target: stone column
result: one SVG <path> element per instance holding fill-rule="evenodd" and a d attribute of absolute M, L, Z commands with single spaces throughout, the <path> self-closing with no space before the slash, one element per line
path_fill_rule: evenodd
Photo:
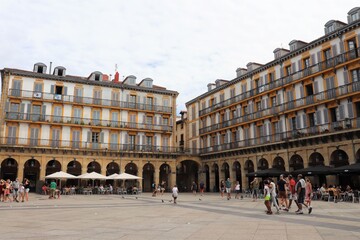
<path fill-rule="evenodd" d="M 24 177 L 24 164 L 27 159 L 27 157 L 21 157 L 20 155 L 18 162 L 17 177 L 19 180 L 20 181 L 22 182 Z"/>
<path fill-rule="evenodd" d="M 247 180 L 247 179 L 244 167 L 245 163 L 243 164 L 241 164 L 241 187 L 243 190 L 243 191 L 247 189 L 249 184 Z"/>
<path fill-rule="evenodd" d="M 40 173 L 39 180 L 45 181 L 46 167 L 46 157 L 47 156 L 43 155 L 42 155 L 40 160 L 39 158 L 40 166 Z"/>

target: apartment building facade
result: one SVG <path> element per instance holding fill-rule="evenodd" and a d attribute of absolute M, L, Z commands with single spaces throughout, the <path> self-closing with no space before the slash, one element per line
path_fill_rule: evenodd
<path fill-rule="evenodd" d="M 174 184 L 176 180 L 175 173 L 177 152 L 174 138 L 176 115 L 176 100 L 178 93 L 153 84 L 153 80 L 149 78 L 144 79 L 137 84 L 135 76 L 128 76 L 121 82 L 117 72 L 114 79 L 97 71 L 93 72 L 87 77 L 68 76 L 65 67 L 55 67 L 52 73 L 47 73 L 47 65 L 38 62 L 31 71 L 6 68 L 1 71 L 2 86 L 0 122 L 1 149 L 0 153 L 1 169 L 1 178 L 28 178 L 34 185 L 47 175 L 60 170 L 73 174 L 78 175 L 93 171 L 106 175 L 122 172 L 126 172 L 142 177 L 139 187 L 150 191 L 152 182 L 159 182 L 163 180 L 170 184 Z"/>
<path fill-rule="evenodd" d="M 194 148 L 200 148 L 201 171 L 210 190 L 218 188 L 220 180 L 229 178 L 239 181 L 244 190 L 254 176 L 260 176 L 267 168 L 269 173 L 276 170 L 290 172 L 303 170 L 317 185 L 323 183 L 343 184 L 352 183 L 359 185 L 359 175 L 344 176 L 340 174 L 315 174 L 309 168 L 335 168 L 360 162 L 360 143 L 359 139 L 360 111 L 360 8 L 353 8 L 348 12 L 347 23 L 335 20 L 328 21 L 325 25 L 325 35 L 309 43 L 298 40 L 290 41 L 289 49 L 277 48 L 274 52 L 274 60 L 265 64 L 251 62 L 244 68 L 237 69 L 237 77 L 229 81 L 219 79 L 208 85 L 208 91 L 186 103 L 188 113 L 189 135 L 189 144 Z"/>

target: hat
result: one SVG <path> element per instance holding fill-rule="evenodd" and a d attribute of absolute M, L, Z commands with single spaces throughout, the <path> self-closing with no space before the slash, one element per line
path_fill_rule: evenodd
<path fill-rule="evenodd" d="M 298 177 L 303 177 L 302 174 L 298 174 Z"/>

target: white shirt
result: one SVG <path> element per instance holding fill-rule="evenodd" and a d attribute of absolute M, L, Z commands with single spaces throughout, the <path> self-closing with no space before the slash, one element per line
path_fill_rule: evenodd
<path fill-rule="evenodd" d="M 272 182 L 270 183 L 271 189 L 270 187 L 271 194 L 274 198 L 276 195 L 276 186 L 274 182 Z"/>
<path fill-rule="evenodd" d="M 172 193 L 173 197 L 177 197 L 178 195 L 178 188 L 177 187 L 173 187 L 172 189 Z"/>
<path fill-rule="evenodd" d="M 268 186 L 264 186 L 264 192 L 265 196 L 271 197 L 270 196 L 270 190 Z"/>
<path fill-rule="evenodd" d="M 240 184 L 236 184 L 235 189 L 236 190 L 240 190 Z"/>

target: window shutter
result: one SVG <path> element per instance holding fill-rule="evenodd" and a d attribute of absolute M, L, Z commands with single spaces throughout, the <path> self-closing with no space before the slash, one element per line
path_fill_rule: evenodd
<path fill-rule="evenodd" d="M 319 52 L 321 51 L 317 52 L 317 63 L 320 63 L 322 61 L 321 56 L 321 52 Z"/>
<path fill-rule="evenodd" d="M 51 89 L 50 93 L 53 94 L 54 94 L 55 90 L 55 86 L 53 85 L 51 85 Z"/>
<path fill-rule="evenodd" d="M 125 144 L 129 144 L 129 138 L 128 133 L 125 133 L 125 137 L 124 135 L 125 140 Z"/>
<path fill-rule="evenodd" d="M 104 143 L 104 132 L 101 132 L 100 135 L 100 143 Z"/>
<path fill-rule="evenodd" d="M 146 104 L 146 97 L 144 95 L 143 100 L 143 104 Z"/>
<path fill-rule="evenodd" d="M 324 123 L 329 123 L 329 120 L 328 117 L 329 119 L 328 114 L 328 109 L 325 108 L 323 111 L 324 117 Z M 319 124 L 321 124 L 321 118 L 320 119 Z M 320 118 L 321 116 L 321 114 L 320 112 Z"/>
<path fill-rule="evenodd" d="M 290 118 L 288 119 L 289 125 L 289 130 L 292 131 L 293 130 L 292 119 Z"/>
<path fill-rule="evenodd" d="M 27 105 L 27 120 L 31 119 L 30 118 L 31 110 L 31 105 L 29 102 Z"/>
<path fill-rule="evenodd" d="M 157 144 L 157 136 L 154 136 L 154 142 L 153 144 L 156 148 Z"/>
<path fill-rule="evenodd" d="M 239 105 L 237 108 L 237 117 L 240 117 L 241 115 L 241 108 Z"/>
<path fill-rule="evenodd" d="M 292 63 L 292 74 L 296 72 L 296 64 L 294 63 Z"/>
<path fill-rule="evenodd" d="M 286 120 L 282 119 L 280 121 L 280 126 L 281 132 L 285 132 L 288 130 L 286 129 L 285 128 L 285 121 Z"/>
<path fill-rule="evenodd" d="M 42 119 L 44 122 L 46 115 L 45 117 L 46 113 L 46 105 L 43 105 L 42 108 Z"/>
<path fill-rule="evenodd" d="M 303 116 L 303 128 L 307 128 L 307 118 L 306 114 L 301 115 Z"/>
<path fill-rule="evenodd" d="M 319 84 L 316 80 L 316 82 L 314 82 L 314 92 L 315 94 L 319 93 Z"/>
<path fill-rule="evenodd" d="M 315 59 L 315 54 L 311 54 L 311 65 L 315 65 L 316 64 Z"/>
<path fill-rule="evenodd" d="M 344 42 L 342 41 L 341 40 L 339 46 L 340 44 L 340 53 L 344 53 Z"/>
<path fill-rule="evenodd" d="M 357 37 L 358 43 L 357 47 L 359 48 L 360 46 L 360 32 Z"/>
<path fill-rule="evenodd" d="M 25 103 L 21 103 L 20 108 L 20 112 L 21 114 L 20 119 L 24 119 L 25 105 Z"/>
<path fill-rule="evenodd" d="M 145 135 L 143 135 L 142 138 L 142 145 L 146 145 L 145 140 Z"/>
<path fill-rule="evenodd" d="M 147 116 L 143 115 L 143 122 L 145 125 L 146 121 L 146 117 Z"/>
<path fill-rule="evenodd" d="M 301 60 L 298 60 L 298 71 L 302 70 L 302 67 Z"/>
<path fill-rule="evenodd" d="M 6 101 L 5 106 L 5 111 L 8 112 L 11 110 L 8 108 L 10 108 L 10 104 L 9 101 Z"/>
<path fill-rule="evenodd" d="M 91 131 L 88 131 L 87 134 L 87 142 L 90 143 L 91 141 Z"/>
<path fill-rule="evenodd" d="M 354 118 L 353 106 L 352 102 L 350 102 L 347 104 L 348 110 L 348 118 Z"/>
<path fill-rule="evenodd" d="M 302 86 L 300 86 L 300 97 L 303 98 L 304 96 L 304 87 Z"/>
<path fill-rule="evenodd" d="M 154 104 L 156 107 L 157 103 L 157 98 L 154 97 Z"/>
<path fill-rule="evenodd" d="M 341 104 L 339 107 L 339 120 L 344 120 L 345 118 L 345 106 Z"/>
<path fill-rule="evenodd" d="M 140 136 L 138 135 L 136 135 L 136 145 L 140 145 Z"/>
<path fill-rule="evenodd" d="M 64 91 L 63 95 L 67 95 L 68 89 L 69 88 L 65 86 L 64 89 Z"/>
<path fill-rule="evenodd" d="M 332 47 L 332 52 L 333 56 L 332 54 L 333 57 L 337 56 L 337 46 L 336 45 L 332 45 L 331 49 Z"/>
<path fill-rule="evenodd" d="M 344 83 L 345 85 L 349 84 L 348 73 L 347 69 L 346 71 L 343 72 L 344 78 Z"/>
<path fill-rule="evenodd" d="M 129 102 L 129 94 L 126 94 L 126 101 L 128 105 Z"/>
<path fill-rule="evenodd" d="M 296 129 L 301 129 L 301 116 L 299 115 L 297 116 L 296 117 Z"/>
<path fill-rule="evenodd" d="M 158 123 L 156 115 L 154 118 L 154 125 L 157 125 Z"/>
<path fill-rule="evenodd" d="M 264 78 L 262 75 L 259 79 L 259 87 L 263 85 L 264 85 Z M 265 78 L 265 80 L 266 80 L 266 79 Z"/>

